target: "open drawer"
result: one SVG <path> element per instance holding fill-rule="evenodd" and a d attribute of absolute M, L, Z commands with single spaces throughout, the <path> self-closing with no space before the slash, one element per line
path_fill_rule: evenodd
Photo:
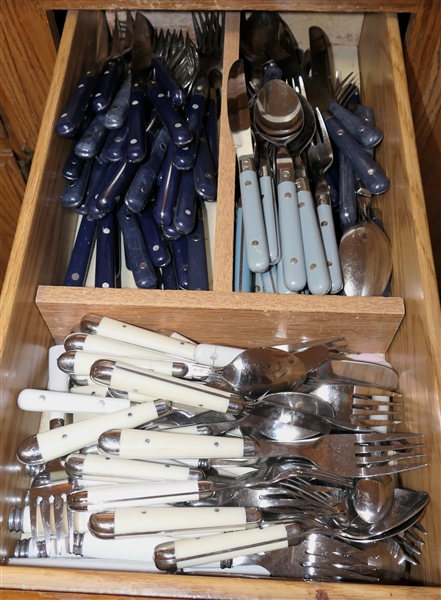
<path fill-rule="evenodd" d="M 23 497 L 30 482 L 14 456 L 19 443 L 38 429 L 38 415 L 21 411 L 16 405 L 17 394 L 26 387 L 44 388 L 47 382 L 46 363 L 47 348 L 63 339 L 87 312 L 101 314 L 155 330 L 170 329 L 201 342 L 215 342 L 245 347 L 274 344 L 291 339 L 344 337 L 353 350 L 385 353 L 400 375 L 400 390 L 404 395 L 404 430 L 424 433 L 430 467 L 403 474 L 402 485 L 428 491 L 432 499 L 422 523 L 429 532 L 420 567 L 411 570 L 416 584 L 441 585 L 438 543 L 441 528 L 438 466 L 441 460 L 439 307 L 407 90 L 398 25 L 395 15 L 376 14 L 358 15 L 360 26 L 352 45 L 358 45 L 363 101 L 374 108 L 385 139 L 376 157 L 392 181 L 391 189 L 378 200 L 393 252 L 392 298 L 255 294 L 232 293 L 236 158 L 227 121 L 225 87 L 221 106 L 219 176 L 212 291 L 203 292 L 121 289 L 66 288 L 61 286 L 75 229 L 75 218 L 58 202 L 64 184 L 59 175 L 69 147 L 54 135 L 54 124 L 66 100 L 92 57 L 100 15 L 94 11 L 69 12 L 14 244 L 2 298 L 2 555 L 5 560 L 12 555 L 16 536 L 6 533 L 9 508 Z M 2 576 L 4 588 L 138 595 L 148 597 L 267 598 L 303 598 L 313 589 L 303 582 L 199 577 L 113 572 L 92 572 L 27 567 L 24 560 L 21 566 L 5 566 Z M 239 12 L 229 12 L 226 19 L 223 67 L 226 74 L 239 53 Z M 326 29 L 327 18 L 348 38 L 348 15 L 320 14 L 320 24 Z M 366 593 L 389 594 L 392 590 L 351 585 L 351 596 L 364 597 Z M 288 14 L 290 24 L 299 23 L 314 15 Z M 320 584 L 320 589 L 335 589 L 335 585 Z"/>

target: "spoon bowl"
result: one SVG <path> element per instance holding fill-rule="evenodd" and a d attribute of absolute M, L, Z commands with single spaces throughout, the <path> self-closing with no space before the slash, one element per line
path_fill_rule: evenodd
<path fill-rule="evenodd" d="M 299 97 L 293 88 L 284 81 L 277 79 L 271 79 L 262 88 L 257 97 L 255 105 L 255 114 L 257 119 L 268 129 L 274 131 L 274 135 L 278 131 L 288 132 L 288 133 L 301 130 L 304 121 L 303 108 Z"/>
<path fill-rule="evenodd" d="M 343 235 L 340 242 L 340 254 L 344 283 L 344 290 L 347 296 L 378 296 L 383 293 L 390 279 L 392 268 L 392 255 L 390 241 L 382 229 L 370 218 L 369 213 L 370 208 L 369 201 L 358 196 L 362 217 L 361 221 L 348 229 Z"/>
<path fill-rule="evenodd" d="M 294 390 L 305 381 L 307 373 L 304 363 L 294 354 L 281 350 L 270 348 L 251 348 L 242 352 L 230 363 L 224 367 L 212 368 L 206 380 L 208 382 L 220 382 L 233 391 L 250 399 L 256 399 L 270 392 Z"/>
<path fill-rule="evenodd" d="M 355 509 L 359 517 L 363 519 L 366 523 L 372 524 L 377 523 L 382 520 L 391 508 L 394 498 L 394 479 L 389 475 L 363 479 L 359 479 L 356 483 L 352 501 Z"/>

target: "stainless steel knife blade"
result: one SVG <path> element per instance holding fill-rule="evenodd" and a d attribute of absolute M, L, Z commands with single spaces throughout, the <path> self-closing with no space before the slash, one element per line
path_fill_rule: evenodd
<path fill-rule="evenodd" d="M 254 151 L 251 133 L 251 122 L 245 76 L 244 68 L 244 64 L 242 60 L 238 60 L 232 65 L 228 79 L 227 98 L 228 115 L 229 123 L 237 156 L 240 159 L 248 156 L 254 158 Z"/>
<path fill-rule="evenodd" d="M 309 34 L 311 58 L 311 71 L 313 80 L 318 80 L 323 91 L 321 98 L 322 106 L 318 106 L 322 110 L 327 110 L 329 99 L 333 99 L 335 84 L 335 64 L 333 54 L 332 47 L 327 35 L 320 27 L 313 26 L 309 28 Z M 323 106 L 323 99 L 327 103 Z"/>
<path fill-rule="evenodd" d="M 127 151 L 127 157 L 130 162 L 140 162 L 145 158 L 147 151 L 146 131 L 147 91 L 147 83 L 151 76 L 151 59 L 152 47 L 151 36 L 153 29 L 150 23 L 139 10 L 136 14 L 134 29 L 134 37 L 132 53 L 132 80 L 128 121 L 129 138 L 130 142 Z"/>
<path fill-rule="evenodd" d="M 270 260 L 259 185 L 256 171 L 253 142 L 251 128 L 251 122 L 243 60 L 237 60 L 231 67 L 228 79 L 227 94 L 227 104 L 229 124 L 238 161 L 241 198 L 243 211 L 243 219 L 248 266 L 252 272 L 264 272 L 269 268 Z"/>

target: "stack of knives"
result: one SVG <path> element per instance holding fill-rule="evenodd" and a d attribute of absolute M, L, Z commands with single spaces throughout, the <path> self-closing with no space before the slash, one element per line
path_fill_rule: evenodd
<path fill-rule="evenodd" d="M 55 128 L 57 135 L 75 141 L 62 171 L 66 183 L 61 200 L 63 205 L 79 213 L 77 232 L 64 282 L 66 286 L 162 288 L 167 289 L 209 289 L 209 272 L 206 249 L 207 204 L 216 201 L 217 105 L 207 101 L 209 94 L 209 78 L 200 71 L 198 49 L 187 33 L 155 30 L 144 14 L 138 10 L 134 19 L 128 10 L 125 20 L 120 21 L 116 12 L 112 37 L 106 22 L 96 52 L 94 69 L 85 75 L 64 108 Z"/>

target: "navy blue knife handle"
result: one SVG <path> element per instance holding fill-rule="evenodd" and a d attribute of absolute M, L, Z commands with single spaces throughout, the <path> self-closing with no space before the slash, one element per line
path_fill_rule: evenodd
<path fill-rule="evenodd" d="M 356 196 L 355 175 L 352 166 L 345 156 L 341 154 L 340 157 L 340 174 L 339 197 L 339 219 L 342 231 L 343 233 L 349 227 L 356 224 L 358 220 L 357 200 Z"/>
<path fill-rule="evenodd" d="M 155 220 L 151 209 L 148 206 L 147 209 L 142 212 L 138 215 L 139 222 L 150 257 L 154 266 L 157 267 L 163 267 L 170 263 L 171 259 L 171 256 L 168 245 L 161 230 Z"/>
<path fill-rule="evenodd" d="M 167 67 L 161 59 L 157 57 L 152 57 L 151 64 L 155 72 L 155 77 L 161 86 L 168 94 L 173 105 L 177 108 L 181 108 L 185 106 L 187 97 L 185 91 L 174 75 Z"/>
<path fill-rule="evenodd" d="M 109 130 L 104 125 L 104 114 L 98 114 L 91 123 L 76 144 L 75 151 L 81 158 L 93 158 L 98 155 L 105 142 Z"/>
<path fill-rule="evenodd" d="M 172 260 L 167 266 L 162 268 L 162 281 L 163 289 L 173 290 L 177 290 L 179 289 L 176 272 L 174 264 Z"/>
<path fill-rule="evenodd" d="M 99 78 L 98 83 L 95 89 L 91 103 L 92 108 L 96 113 L 105 112 L 109 108 L 113 98 L 121 69 L 120 68 L 117 60 L 109 60 L 104 66 Z"/>
<path fill-rule="evenodd" d="M 173 260 L 179 288 L 187 290 L 188 288 L 188 243 L 187 236 L 181 236 L 181 237 L 171 242 L 173 256 Z"/>
<path fill-rule="evenodd" d="M 64 188 L 61 198 L 62 205 L 67 208 L 75 208 L 81 205 L 84 201 L 86 194 L 89 179 L 93 163 L 93 159 L 89 159 L 84 166 L 80 177 L 75 181 L 67 181 Z"/>
<path fill-rule="evenodd" d="M 170 139 L 168 131 L 163 127 L 156 136 L 151 147 L 151 152 L 147 162 L 141 165 L 135 175 L 125 196 L 125 203 L 133 212 L 138 213 L 142 211 L 149 199 L 159 171 L 166 155 Z"/>
<path fill-rule="evenodd" d="M 89 207 L 96 195 L 102 183 L 105 178 L 109 167 L 109 163 L 101 163 L 96 159 L 91 162 L 93 162 L 86 193 L 83 204 L 75 207 L 75 211 L 84 215 L 89 214 Z"/>
<path fill-rule="evenodd" d="M 193 136 L 184 118 L 173 106 L 170 100 L 166 95 L 163 89 L 158 83 L 154 83 L 149 88 L 149 96 L 166 128 L 168 129 L 171 139 L 176 146 L 187 146 L 191 143 Z"/>
<path fill-rule="evenodd" d="M 124 239 L 124 245 L 125 251 L 128 257 L 128 262 L 136 284 L 138 288 L 149 289 L 153 289 L 157 287 L 158 283 L 157 273 L 151 261 L 138 220 L 138 217 L 123 204 L 122 208 L 117 212 L 119 225 Z"/>
<path fill-rule="evenodd" d="M 127 148 L 128 138 L 129 133 L 128 128 L 128 123 L 126 122 L 121 128 L 114 130 L 110 130 L 108 137 L 110 138 L 109 143 L 106 150 L 106 158 L 111 162 L 117 162 L 121 160 L 125 157 Z"/>
<path fill-rule="evenodd" d="M 163 226 L 162 228 L 163 234 L 166 240 L 171 241 L 177 240 L 178 239 L 182 237 L 182 233 L 177 230 L 176 229 L 172 223 L 171 225 Z"/>
<path fill-rule="evenodd" d="M 218 112 L 216 92 L 215 88 L 210 88 L 206 104 L 206 112 L 204 122 L 205 133 L 212 158 L 215 175 L 218 171 Z"/>
<path fill-rule="evenodd" d="M 355 114 L 368 123 L 372 124 L 370 125 L 375 125 L 375 112 L 373 108 L 369 106 L 358 104 L 355 109 Z"/>
<path fill-rule="evenodd" d="M 337 117 L 341 123 L 364 148 L 372 148 L 378 145 L 381 141 L 383 137 L 383 133 L 374 125 L 370 124 L 356 114 L 337 103 L 332 100 L 329 104 L 329 108 L 335 117 Z"/>
<path fill-rule="evenodd" d="M 373 194 L 381 194 L 388 190 L 390 186 L 390 181 L 386 175 L 382 170 L 374 161 L 366 149 L 361 146 L 341 124 L 336 117 L 330 117 L 326 119 L 326 127 L 331 138 L 339 149 L 350 161 L 356 174 L 363 182 L 368 190 Z"/>
<path fill-rule="evenodd" d="M 147 100 L 144 91 L 136 89 L 131 91 L 130 100 L 130 104 L 128 118 L 128 144 L 126 153 L 128 161 L 133 163 L 141 162 L 146 157 L 147 151 L 146 126 L 146 122 Z"/>
<path fill-rule="evenodd" d="M 274 61 L 270 61 L 264 69 L 263 80 L 263 84 L 264 84 L 273 79 L 285 80 L 285 77 L 283 71 L 277 65 Z"/>
<path fill-rule="evenodd" d="M 64 286 L 70 286 L 83 287 L 86 278 L 94 241 L 95 239 L 96 221 L 86 215 L 81 218 L 81 222 L 79 226 L 67 271 L 63 283 Z"/>
<path fill-rule="evenodd" d="M 92 200 L 88 208 L 88 214 L 94 218 L 101 218 L 116 207 L 119 198 L 129 185 L 138 166 L 134 163 L 129 163 L 126 159 L 117 163 L 113 163 L 106 173 L 106 177 L 100 186 L 95 196 Z"/>
<path fill-rule="evenodd" d="M 212 158 L 204 131 L 202 128 L 198 151 L 193 171 L 194 175 L 195 188 L 197 195 L 208 201 L 215 201 L 217 196 L 217 180 Z"/>
<path fill-rule="evenodd" d="M 105 120 L 105 126 L 110 129 L 119 129 L 126 121 L 129 110 L 131 90 L 131 80 L 129 77 L 121 86 L 116 95 L 109 109 L 107 110 Z"/>
<path fill-rule="evenodd" d="M 62 169 L 62 176 L 66 179 L 74 181 L 78 179 L 80 176 L 86 163 L 86 159 L 84 159 L 78 156 L 75 151 L 75 145 L 73 145 L 64 165 Z"/>
<path fill-rule="evenodd" d="M 115 213 L 111 212 L 98 222 L 97 229 L 96 265 L 95 274 L 95 287 L 104 288 L 114 288 L 116 277 L 116 235 L 117 227 Z"/>
<path fill-rule="evenodd" d="M 72 137 L 76 135 L 81 128 L 84 116 L 93 93 L 96 83 L 95 77 L 89 72 L 82 80 L 70 98 L 55 126 L 55 131 L 58 136 L 63 137 Z"/>
<path fill-rule="evenodd" d="M 154 213 L 156 222 L 161 226 L 166 226 L 172 224 L 175 206 L 179 191 L 181 173 L 173 164 L 173 158 L 175 150 L 175 146 L 170 142 L 163 166 L 163 174 L 156 201 Z"/>
<path fill-rule="evenodd" d="M 199 143 L 201 130 L 205 113 L 206 99 L 208 88 L 206 88 L 204 93 L 193 93 L 189 99 L 186 115 L 187 123 L 193 135 L 193 141 L 186 147 L 181 147 L 176 150 L 174 158 L 174 165 L 181 170 L 187 170 L 192 169 L 196 159 Z"/>
<path fill-rule="evenodd" d="M 190 234 L 193 230 L 195 226 L 196 218 L 197 198 L 194 183 L 194 175 L 192 171 L 182 171 L 179 191 L 176 203 L 173 222 L 174 228 L 183 234 Z"/>
<path fill-rule="evenodd" d="M 188 290 L 209 290 L 208 271 L 207 259 L 205 243 L 205 233 L 204 222 L 201 214 L 197 214 L 196 227 L 192 233 L 187 236 L 188 256 Z"/>
<path fill-rule="evenodd" d="M 181 183 L 179 187 L 179 193 L 176 201 L 175 212 L 173 220 L 173 225 L 177 230 L 186 235 L 193 231 L 196 221 L 196 216 L 197 200 L 196 191 L 194 185 L 194 176 L 193 171 L 183 171 L 181 177 Z"/>

